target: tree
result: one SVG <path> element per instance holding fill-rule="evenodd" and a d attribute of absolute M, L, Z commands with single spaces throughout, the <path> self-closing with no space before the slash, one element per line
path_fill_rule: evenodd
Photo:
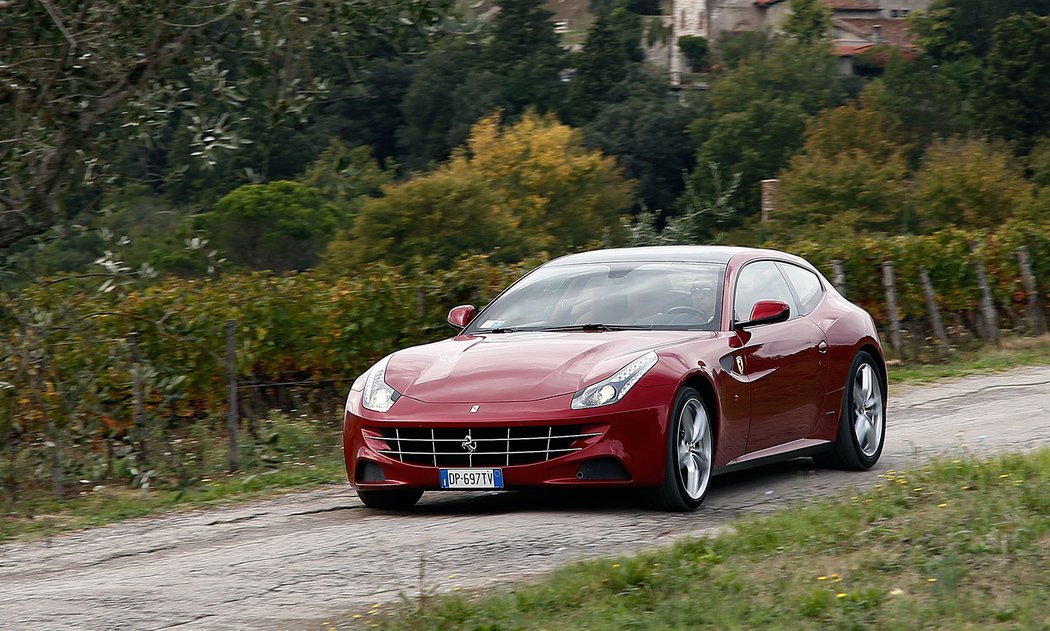
<path fill-rule="evenodd" d="M 908 17 L 910 30 L 917 34 L 919 46 L 940 62 L 972 55 L 982 59 L 992 47 L 993 31 L 999 21 L 1012 15 L 1031 12 L 1036 15 L 1050 15 L 1050 4 L 1043 0 L 934 0 L 926 11 L 913 11 Z"/>
<path fill-rule="evenodd" d="M 353 242 L 333 244 L 339 248 L 332 253 L 347 259 L 347 263 L 379 261 L 394 265 L 411 264 L 428 270 L 448 268 L 461 255 L 486 253 L 496 251 L 513 256 L 521 253 L 520 236 L 515 230 L 511 216 L 498 204 L 498 198 L 484 178 L 477 174 L 453 173 L 445 168 L 434 173 L 414 178 L 398 185 L 385 185 L 382 197 L 367 200 L 362 206 L 352 232 Z"/>
<path fill-rule="evenodd" d="M 615 158 L 625 176 L 638 182 L 637 193 L 641 202 L 649 209 L 671 210 L 675 199 L 684 191 L 682 173 L 692 170 L 695 151 L 691 144 L 687 130 L 689 123 L 697 116 L 697 109 L 669 97 L 666 81 L 637 69 L 617 88 L 628 93 L 625 97 L 616 96 L 613 102 L 605 106 L 582 130 L 587 145 Z"/>
<path fill-rule="evenodd" d="M 716 186 L 706 165 L 714 163 L 728 176 L 741 175 L 741 186 L 738 192 L 739 220 L 758 211 L 760 181 L 774 176 L 801 146 L 807 119 L 826 107 L 835 105 L 842 99 L 842 90 L 833 73 L 834 58 L 830 55 L 827 45 L 807 45 L 791 40 L 781 40 L 768 56 L 753 56 L 712 83 L 709 100 L 710 114 L 698 119 L 690 126 L 697 148 L 693 182 L 700 195 L 711 199 L 717 195 Z"/>
<path fill-rule="evenodd" d="M 576 72 L 570 85 L 568 105 L 569 117 L 575 124 L 581 125 L 593 118 L 603 103 L 608 101 L 610 91 L 627 76 L 629 60 L 628 54 L 613 28 L 611 10 L 601 9 L 589 30 L 582 50 L 576 57 Z"/>
<path fill-rule="evenodd" d="M 972 115 L 972 91 L 961 85 L 952 71 L 960 69 L 957 63 L 954 68 L 933 65 L 925 58 L 910 60 L 895 55 L 890 60 L 885 72 L 866 90 L 866 98 L 870 98 L 872 107 L 881 111 L 893 129 L 912 145 L 908 155 L 910 164 L 915 165 L 924 149 L 936 138 L 944 138 L 968 131 Z"/>
<path fill-rule="evenodd" d="M 238 124 L 244 122 L 238 115 L 194 116 L 191 95 L 204 94 L 231 110 L 238 109 L 238 83 L 254 75 L 266 86 L 264 130 L 263 145 L 274 147 L 284 120 L 298 116 L 325 84 L 309 72 L 311 56 L 320 50 L 339 53 L 344 59 L 342 73 L 359 73 L 361 57 L 401 47 L 411 50 L 434 35 L 449 6 L 447 1 L 403 0 L 347 3 L 331 0 L 317 2 L 259 3 L 242 0 L 206 2 L 107 0 L 90 1 L 50 0 L 46 2 L 4 2 L 0 15 L 0 48 L 6 52 L 0 75 L 0 165 L 0 248 L 29 235 L 42 233 L 63 217 L 63 194 L 72 182 L 99 183 L 112 177 L 113 158 L 129 140 L 147 143 L 166 132 L 176 112 L 186 113 L 180 126 L 192 125 L 191 152 L 204 163 L 239 144 Z M 234 77 L 220 60 L 228 50 L 236 50 L 242 75 Z"/>
<path fill-rule="evenodd" d="M 266 184 L 242 186 L 220 199 L 213 211 L 197 217 L 197 225 L 206 232 L 211 243 L 221 251 L 231 262 L 253 269 L 267 269 L 279 271 L 306 269 L 315 265 L 337 222 L 337 210 L 316 190 L 298 182 L 278 181 Z"/>
<path fill-rule="evenodd" d="M 369 64 L 367 73 L 358 80 L 345 75 L 338 81 L 333 79 L 326 97 L 312 107 L 310 124 L 304 133 L 311 147 L 325 147 L 334 136 L 349 146 L 367 146 L 371 148 L 375 158 L 384 164 L 392 158 L 400 161 L 400 151 L 397 145 L 397 131 L 405 122 L 402 110 L 402 105 L 419 64 L 410 63 L 403 57 L 391 59 L 379 59 Z"/>
<path fill-rule="evenodd" d="M 1030 13 L 1011 16 L 999 22 L 995 27 L 991 49 L 986 59 L 981 90 L 982 96 L 980 100 L 982 117 L 990 131 L 1000 137 L 1016 142 L 1020 153 L 1027 153 L 1037 138 L 1050 132 L 1050 108 L 1047 103 L 1050 98 L 1050 16 L 1042 17 Z"/>
<path fill-rule="evenodd" d="M 302 183 L 319 192 L 328 200 L 341 207 L 340 218 L 344 220 L 352 219 L 364 198 L 379 197 L 382 187 L 393 182 L 393 173 L 389 170 L 383 170 L 375 160 L 369 147 L 348 147 L 339 140 L 332 140 L 316 161 L 307 168 L 300 179 Z M 345 228 L 350 226 L 339 226 Z"/>
<path fill-rule="evenodd" d="M 466 147 L 454 155 L 447 168 L 452 173 L 477 174 L 486 179 L 498 194 L 500 207 L 506 211 L 527 239 L 531 254 L 541 251 L 559 254 L 600 239 L 607 226 L 617 226 L 617 217 L 631 205 L 633 183 L 624 180 L 613 159 L 584 147 L 581 132 L 561 124 L 550 114 L 542 116 L 530 110 L 516 123 L 501 128 L 498 115 L 491 115 L 478 122 Z"/>
<path fill-rule="evenodd" d="M 460 38 L 433 49 L 421 63 L 416 64 L 411 83 L 401 105 L 404 123 L 397 132 L 398 142 L 405 167 L 409 170 L 424 170 L 431 164 L 447 160 L 453 149 L 466 141 L 472 126 L 479 118 L 506 103 L 503 96 L 500 77 L 489 68 L 485 48 L 471 38 Z"/>
<path fill-rule="evenodd" d="M 661 236 L 662 242 L 673 244 L 700 244 L 719 239 L 724 234 L 720 231 L 733 220 L 738 210 L 733 201 L 741 180 L 740 174 L 736 174 L 728 182 L 724 181 L 719 165 L 710 162 L 707 166 L 713 187 L 713 196 L 705 197 L 698 192 L 692 181 L 685 181 L 685 190 L 680 201 L 680 215 L 669 218 Z"/>
<path fill-rule="evenodd" d="M 501 78 L 501 86 L 508 114 L 517 115 L 530 106 L 538 108 L 542 112 L 558 110 L 564 102 L 565 92 L 559 73 L 566 67 L 565 54 L 550 19 L 553 14 L 542 8 L 543 0 L 499 0 L 499 11 L 494 22 L 492 39 L 486 51 L 492 71 Z"/>
<path fill-rule="evenodd" d="M 410 264 L 432 269 L 445 267 L 464 253 L 492 253 L 498 260 L 515 261 L 542 251 L 559 254 L 601 239 L 610 226 L 617 227 L 619 212 L 630 206 L 632 185 L 622 179 L 613 159 L 583 148 L 579 132 L 557 122 L 551 115 L 542 116 L 530 110 L 517 122 L 503 127 L 498 112 L 482 119 L 474 127 L 467 145 L 457 150 L 451 159 L 431 174 L 418 176 L 401 184 L 384 186 L 382 197 L 365 201 L 352 230 L 353 242 L 339 244 L 339 256 L 358 262 L 380 260 L 393 264 Z"/>
<path fill-rule="evenodd" d="M 767 31 L 728 31 L 721 34 L 714 49 L 717 61 L 727 69 L 733 69 L 752 57 L 764 57 L 771 52 L 776 42 L 775 38 Z"/>
<path fill-rule="evenodd" d="M 863 104 L 850 104 L 826 111 L 809 123 L 802 152 L 792 158 L 787 169 L 780 174 L 780 203 L 773 216 L 775 230 L 796 236 L 800 230 L 823 234 L 834 232 L 847 235 L 876 231 L 895 231 L 903 227 L 908 171 L 905 146 L 897 143 L 895 131 L 881 112 L 872 108 L 870 98 Z"/>
<path fill-rule="evenodd" d="M 1035 185 L 1044 189 L 1050 190 L 1050 135 L 1046 135 L 1039 139 L 1035 144 L 1028 156 L 1028 168 L 1032 175 L 1032 180 Z"/>
<path fill-rule="evenodd" d="M 827 40 L 831 27 L 831 12 L 823 0 L 790 0 L 790 13 L 783 27 L 785 33 L 803 43 L 815 43 Z"/>
<path fill-rule="evenodd" d="M 1006 149 L 986 141 L 965 139 L 957 137 L 934 143 L 926 152 L 920 169 L 915 175 L 909 201 L 920 228 L 927 232 L 950 226 L 991 228 L 1014 214 L 1026 214 L 1033 204 L 1033 186 L 1025 180 L 1021 170 Z"/>

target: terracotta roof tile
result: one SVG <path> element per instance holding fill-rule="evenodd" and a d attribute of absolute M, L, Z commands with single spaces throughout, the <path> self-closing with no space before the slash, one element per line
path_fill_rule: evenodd
<path fill-rule="evenodd" d="M 874 44 L 842 44 L 836 43 L 834 46 L 834 54 L 839 57 L 851 57 L 871 49 L 874 48 Z"/>

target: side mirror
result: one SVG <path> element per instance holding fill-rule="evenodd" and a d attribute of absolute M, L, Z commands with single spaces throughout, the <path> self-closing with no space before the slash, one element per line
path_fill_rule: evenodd
<path fill-rule="evenodd" d="M 753 308 L 750 319 L 746 321 L 734 323 L 734 329 L 742 329 L 754 326 L 786 321 L 790 316 L 790 308 L 788 304 L 778 300 L 761 300 L 756 302 Z"/>
<path fill-rule="evenodd" d="M 450 310 L 447 319 L 448 324 L 456 328 L 461 329 L 465 327 L 473 320 L 477 313 L 476 308 L 472 305 L 460 305 Z"/>

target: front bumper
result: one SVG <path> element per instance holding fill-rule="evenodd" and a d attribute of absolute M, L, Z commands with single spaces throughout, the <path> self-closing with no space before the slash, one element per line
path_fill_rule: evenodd
<path fill-rule="evenodd" d="M 362 409 L 351 392 L 344 418 L 344 454 L 349 482 L 355 487 L 367 490 L 402 488 L 434 490 L 440 489 L 439 469 L 443 467 L 404 461 L 385 452 L 391 445 L 380 436 L 394 429 L 417 432 L 422 428 L 450 429 L 468 431 L 494 427 L 518 429 L 524 428 L 576 426 L 581 434 L 597 434 L 574 441 L 575 451 L 530 464 L 492 465 L 502 469 L 505 488 L 623 486 L 655 486 L 662 482 L 665 470 L 667 406 L 673 395 L 673 389 L 639 387 L 627 399 L 611 406 L 586 410 L 570 410 L 571 395 L 524 403 L 482 403 L 474 414 L 469 404 L 429 404 L 402 397 L 388 414 L 378 414 Z M 449 442 L 446 449 L 460 450 L 458 442 Z"/>

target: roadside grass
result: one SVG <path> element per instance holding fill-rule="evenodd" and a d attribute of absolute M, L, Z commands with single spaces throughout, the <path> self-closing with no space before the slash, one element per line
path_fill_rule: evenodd
<path fill-rule="evenodd" d="M 131 488 L 129 474 L 104 480 L 70 481 L 79 488 L 68 498 L 56 499 L 44 488 L 23 494 L 15 501 L 0 502 L 0 543 L 11 539 L 32 540 L 80 528 L 104 525 L 125 519 L 253 499 L 345 481 L 339 425 L 303 417 L 295 418 L 276 413 L 258 424 L 258 436 L 254 438 L 246 433 L 240 439 L 240 470 L 232 474 L 225 472 L 226 439 L 223 432 L 202 426 L 192 439 L 201 448 L 191 447 L 180 455 L 189 461 L 179 464 L 184 467 L 182 482 L 178 482 L 170 464 L 158 463 L 159 474 L 148 489 Z"/>
<path fill-rule="evenodd" d="M 889 382 L 894 383 L 926 383 L 934 381 L 971 375 L 1003 371 L 1022 366 L 1035 365 L 1044 365 L 1050 363 L 1050 334 L 1037 337 L 1007 337 L 1002 339 L 999 347 L 984 345 L 971 348 L 958 348 L 954 350 L 952 358 L 945 361 L 933 361 L 926 363 L 911 362 L 891 365 L 889 371 Z"/>
<path fill-rule="evenodd" d="M 226 440 L 221 428 L 209 429 L 202 423 L 195 435 L 183 437 L 202 446 L 188 449 L 184 455 L 194 462 L 185 465 L 191 471 L 178 482 L 172 466 L 164 466 L 145 495 L 140 488 L 130 488 L 131 476 L 123 471 L 107 479 L 97 479 L 74 485 L 79 486 L 67 499 L 54 499 L 46 488 L 31 489 L 13 500 L 0 497 L 0 543 L 11 540 L 32 540 L 86 527 L 98 526 L 126 519 L 311 489 L 327 484 L 342 484 L 345 479 L 341 449 L 341 427 L 338 419 L 321 420 L 275 414 L 259 424 L 258 439 L 244 433 L 241 438 L 241 471 L 232 475 L 224 472 Z M 893 365 L 889 372 L 890 382 L 900 387 L 962 376 L 1006 370 L 1020 366 L 1050 364 L 1050 335 L 1037 338 L 1005 338 L 999 348 L 988 347 L 957 351 L 952 359 L 943 363 Z"/>
<path fill-rule="evenodd" d="M 333 626 L 347 628 L 365 625 L 387 629 L 466 629 L 490 631 L 517 629 L 797 629 L 1050 629 L 1050 570 L 1050 449 L 986 459 L 942 459 L 913 472 L 888 471 L 879 485 L 870 491 L 783 510 L 766 517 L 745 517 L 719 537 L 684 540 L 670 547 L 637 555 L 577 563 L 559 570 L 539 585 L 510 588 L 486 595 L 434 597 L 424 609 L 407 599 L 395 613 L 357 613 Z"/>

